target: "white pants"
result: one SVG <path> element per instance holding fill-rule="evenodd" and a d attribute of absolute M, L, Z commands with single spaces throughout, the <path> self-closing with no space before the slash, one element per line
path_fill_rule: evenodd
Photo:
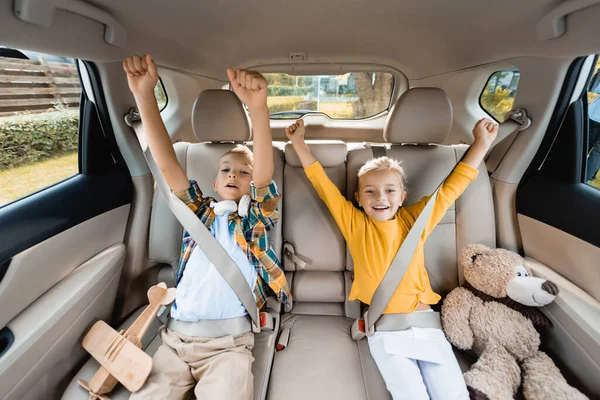
<path fill-rule="evenodd" d="M 463 376 L 450 344 L 446 339 L 442 330 L 430 328 L 410 328 L 404 331 L 394 332 L 375 332 L 368 340 L 371 353 L 386 384 L 387 389 L 391 394 L 394 400 L 406 399 L 413 400 L 428 399 L 439 400 L 470 399 Z"/>

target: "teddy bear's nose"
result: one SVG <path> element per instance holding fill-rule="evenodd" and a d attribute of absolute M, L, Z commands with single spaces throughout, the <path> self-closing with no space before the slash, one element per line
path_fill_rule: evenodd
<path fill-rule="evenodd" d="M 554 296 L 555 296 L 558 294 L 559 290 L 557 286 L 557 285 L 550 281 L 547 280 L 542 284 L 541 289 Z"/>

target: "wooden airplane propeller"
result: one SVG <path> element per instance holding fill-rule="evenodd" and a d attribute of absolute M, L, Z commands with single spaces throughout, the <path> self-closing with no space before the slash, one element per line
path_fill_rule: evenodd
<path fill-rule="evenodd" d="M 168 305 L 175 300 L 175 288 L 168 288 L 164 282 L 150 288 L 148 292 L 149 305 L 127 330 L 118 332 L 103 321 L 96 322 L 84 338 L 82 346 L 102 365 L 89 382 L 79 379 L 78 383 L 90 393 L 89 400 L 109 400 L 104 394 L 109 393 L 119 382 L 131 392 L 139 390 L 145 382 L 152 368 L 152 358 L 142 350 L 142 339 L 161 307 Z"/>

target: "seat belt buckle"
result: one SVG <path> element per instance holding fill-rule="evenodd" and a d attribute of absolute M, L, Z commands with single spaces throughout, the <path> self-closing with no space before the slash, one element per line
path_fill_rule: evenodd
<path fill-rule="evenodd" d="M 366 337 L 373 335 L 375 331 L 373 326 L 370 330 L 367 330 L 367 321 L 364 317 L 359 319 L 355 320 L 351 327 L 351 335 L 353 339 L 357 341 L 361 340 Z"/>
<path fill-rule="evenodd" d="M 273 331 L 274 329 L 274 318 L 267 312 L 260 312 L 259 315 L 260 329 L 262 330 L 269 331 Z"/>
<path fill-rule="evenodd" d="M 276 351 L 280 351 L 284 350 L 287 346 L 289 341 L 291 331 L 289 327 L 284 327 L 281 331 L 276 347 Z"/>
<path fill-rule="evenodd" d="M 355 341 L 359 341 L 361 340 L 366 336 L 365 331 L 365 326 L 364 319 L 360 318 L 362 319 L 359 319 L 355 320 L 351 327 L 351 336 Z"/>
<path fill-rule="evenodd" d="M 367 330 L 368 324 L 368 310 L 362 318 L 355 320 L 351 327 L 351 335 L 354 340 L 358 341 L 363 339 L 364 337 L 373 335 L 375 331 L 374 326 Z"/>
<path fill-rule="evenodd" d="M 258 312 L 258 322 L 259 326 L 258 327 L 252 319 L 251 321 L 251 325 L 253 333 L 257 334 L 261 332 L 261 330 L 270 331 L 274 330 L 274 320 L 272 316 L 267 312 Z"/>

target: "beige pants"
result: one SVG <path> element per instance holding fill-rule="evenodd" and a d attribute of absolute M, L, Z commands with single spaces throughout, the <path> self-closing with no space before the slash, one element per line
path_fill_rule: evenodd
<path fill-rule="evenodd" d="M 154 355 L 152 370 L 148 379 L 145 384 L 138 392 L 132 393 L 130 399 L 150 399 L 154 400 L 163 399 L 189 399 L 192 389 L 197 399 L 251 400 L 253 396 L 253 376 L 251 370 L 251 366 L 254 359 L 251 352 L 254 345 L 254 336 L 251 331 L 236 337 L 230 336 L 215 338 L 190 337 L 170 330 L 163 326 L 160 331 L 161 338 L 163 342 Z"/>

